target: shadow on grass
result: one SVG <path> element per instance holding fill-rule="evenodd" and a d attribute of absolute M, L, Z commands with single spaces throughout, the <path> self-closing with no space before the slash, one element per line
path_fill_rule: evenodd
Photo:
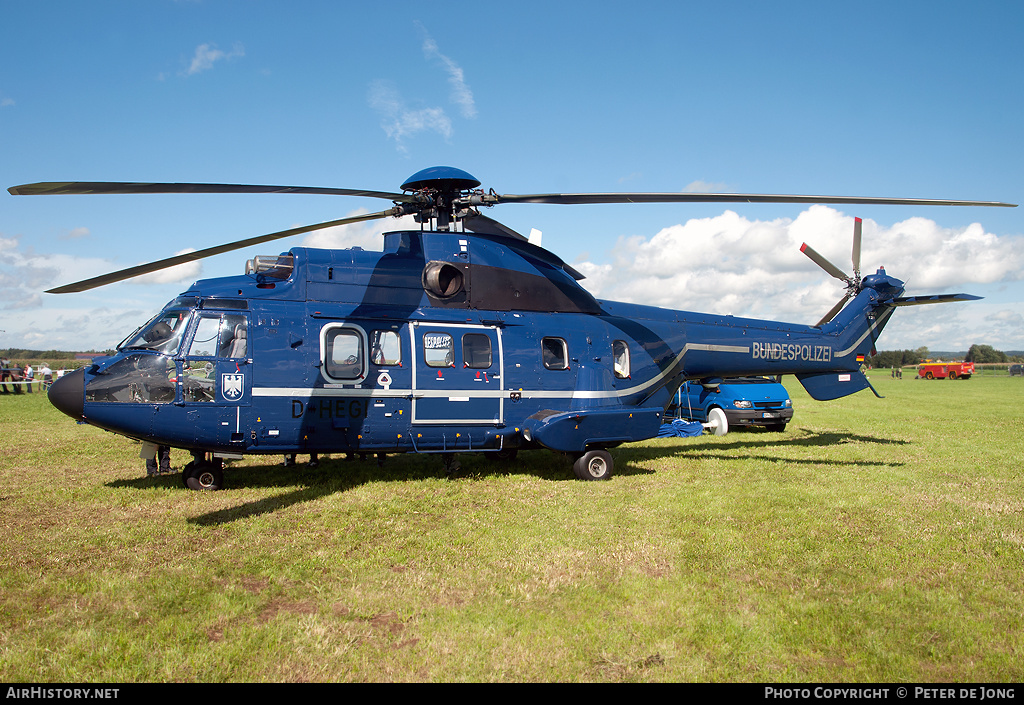
<path fill-rule="evenodd" d="M 814 447 L 838 445 L 852 443 L 868 443 L 882 445 L 908 445 L 909 441 L 857 434 L 848 432 L 827 431 L 821 432 L 800 428 L 802 435 L 796 436 L 765 431 L 758 429 L 729 435 L 730 442 L 703 440 L 714 438 L 709 436 L 698 437 L 697 442 L 686 447 L 698 451 L 714 449 L 774 447 L 785 446 L 803 446 Z"/>
<path fill-rule="evenodd" d="M 322 457 L 319 467 L 313 469 L 302 463 L 287 468 L 265 457 L 263 465 L 225 466 L 225 484 L 228 489 L 291 489 L 284 493 L 193 517 L 189 522 L 200 526 L 214 526 L 268 513 L 376 482 L 396 482 L 446 478 L 451 481 L 475 481 L 508 474 L 529 475 L 548 481 L 578 481 L 573 474 L 569 457 L 555 452 L 542 450 L 521 452 L 515 461 L 492 461 L 482 454 L 466 453 L 459 455 L 460 469 L 446 476 L 442 460 L 434 454 L 391 454 L 380 466 L 372 455 L 366 460 Z M 825 447 L 849 443 L 867 443 L 885 445 L 903 445 L 906 441 L 842 432 L 817 432 L 801 428 L 802 435 L 749 432 L 732 434 L 729 441 L 704 437 L 675 439 L 678 443 L 663 446 L 629 445 L 613 450 L 616 476 L 652 475 L 656 472 L 642 464 L 647 460 L 695 455 L 740 461 L 751 460 L 749 451 L 769 447 Z M 187 492 L 179 474 L 109 482 L 110 487 L 154 488 L 171 487 Z M 757 455 L 756 459 L 789 464 L 817 464 L 819 460 Z M 830 464 L 859 466 L 902 465 L 884 461 L 851 461 L 831 460 Z"/>
<path fill-rule="evenodd" d="M 730 441 L 718 440 L 708 436 L 698 437 L 691 442 L 670 446 L 645 446 L 631 448 L 635 459 L 651 459 L 700 454 L 718 459 L 744 461 L 755 457 L 759 460 L 797 465 L 804 464 L 820 464 L 822 460 L 760 455 L 753 456 L 746 451 L 770 447 L 827 447 L 848 444 L 907 445 L 909 441 L 835 431 L 818 432 L 802 428 L 797 436 L 755 430 L 729 435 Z M 841 460 L 831 459 L 827 462 L 832 465 L 873 467 L 878 466 L 902 467 L 903 463 L 883 460 Z"/>
<path fill-rule="evenodd" d="M 437 454 L 392 454 L 380 465 L 371 453 L 367 460 L 350 460 L 343 457 L 321 457 L 319 465 L 315 470 L 302 462 L 302 454 L 297 465 L 286 467 L 268 457 L 260 459 L 263 464 L 225 466 L 225 491 L 251 489 L 292 489 L 283 493 L 194 517 L 188 523 L 206 526 L 222 524 L 267 513 L 373 483 L 429 480 L 472 481 L 511 474 L 532 476 L 551 481 L 576 481 L 571 469 L 571 461 L 559 454 L 546 451 L 520 453 L 515 461 L 491 460 L 478 453 L 459 454 L 460 468 L 450 475 L 446 474 L 443 462 Z M 153 477 L 143 477 L 107 483 L 111 488 L 172 488 L 187 492 L 180 473 Z M 640 467 L 639 472 L 652 472 Z"/>

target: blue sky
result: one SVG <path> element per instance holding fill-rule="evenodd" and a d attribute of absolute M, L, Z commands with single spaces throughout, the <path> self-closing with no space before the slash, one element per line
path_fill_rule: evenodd
<path fill-rule="evenodd" d="M 1019 52 L 1024 6 L 1017 3 L 889 2 L 446 3 L 252 2 L 177 1 L 21 3 L 0 0 L 0 185 L 73 180 L 229 182 L 396 190 L 408 175 L 432 165 L 464 168 L 499 193 L 614 191 L 729 191 L 1024 201 L 1021 125 L 1024 67 Z M 981 302 L 899 310 L 879 342 L 879 348 L 965 349 L 974 342 L 1024 350 L 1024 208 L 729 206 L 711 204 L 562 206 L 509 204 L 485 213 L 520 231 L 542 230 L 544 245 L 588 275 L 584 283 L 598 296 L 693 310 L 813 323 L 842 296 L 841 286 L 798 252 L 803 240 L 848 270 L 854 215 L 864 218 L 863 271 L 883 265 L 915 294 L 967 291 L 987 297 Z M 196 279 L 241 273 L 245 259 L 299 245 L 380 247 L 379 232 L 401 226 L 384 220 L 213 257 L 198 266 L 79 294 L 45 295 L 48 288 L 175 253 L 385 207 L 388 202 L 323 196 L 207 195 L 14 197 L 3 192 L 0 208 L 0 347 L 79 350 L 111 347 Z"/>

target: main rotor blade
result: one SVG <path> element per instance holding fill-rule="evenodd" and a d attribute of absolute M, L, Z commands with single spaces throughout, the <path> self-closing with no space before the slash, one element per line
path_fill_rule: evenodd
<path fill-rule="evenodd" d="M 1016 204 L 988 201 L 903 198 L 796 195 L 703 193 L 569 193 L 565 194 L 529 194 L 521 195 L 509 194 L 493 196 L 495 203 L 595 204 L 604 203 L 667 203 L 671 202 L 782 203 L 833 204 L 852 205 L 911 205 L 934 206 L 987 206 L 1016 207 Z"/>
<path fill-rule="evenodd" d="M 850 291 L 815 325 L 819 327 L 831 321 L 842 309 L 851 296 Z"/>
<path fill-rule="evenodd" d="M 850 279 L 845 273 L 804 242 L 799 249 L 832 276 L 849 284 Z"/>
<path fill-rule="evenodd" d="M 341 225 L 383 218 L 396 215 L 397 209 L 339 219 L 254 237 L 171 257 L 121 270 L 52 289 L 45 292 L 55 294 L 79 292 L 182 264 L 210 257 L 215 255 L 290 236 Z"/>
<path fill-rule="evenodd" d="M 220 194 L 243 193 L 283 193 L 312 195 L 338 195 L 380 198 L 400 202 L 410 202 L 416 200 L 414 196 L 408 194 L 363 190 L 322 187 L 309 187 L 204 183 L 158 183 L 136 182 L 40 182 L 11 187 L 7 190 L 13 195 L 31 195 L 138 194 L 199 193 Z"/>
<path fill-rule="evenodd" d="M 861 249 L 862 229 L 862 221 L 859 217 L 855 219 L 852 258 L 853 268 L 855 276 L 859 274 L 860 270 Z"/>

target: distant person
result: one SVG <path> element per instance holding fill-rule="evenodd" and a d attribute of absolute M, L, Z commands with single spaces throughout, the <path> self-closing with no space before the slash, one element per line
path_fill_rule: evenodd
<path fill-rule="evenodd" d="M 152 476 L 173 473 L 170 463 L 170 446 L 161 446 L 157 447 L 157 451 L 154 457 L 146 459 L 147 476 Z"/>
<path fill-rule="evenodd" d="M 7 394 L 9 391 L 6 383 L 13 380 L 9 369 L 10 361 L 5 358 L 0 358 L 0 387 L 2 387 L 2 393 Z"/>
<path fill-rule="evenodd" d="M 53 372 L 46 362 L 43 362 L 38 371 L 39 374 L 42 381 L 44 391 L 49 388 L 53 380 Z"/>
<path fill-rule="evenodd" d="M 25 385 L 29 394 L 33 391 L 32 387 L 34 371 L 30 364 L 26 364 L 23 373 L 23 377 L 25 381 Z"/>
<path fill-rule="evenodd" d="M 296 454 L 285 454 L 283 465 L 286 467 L 291 467 L 296 465 Z M 317 468 L 319 464 L 318 453 L 311 453 L 308 467 L 313 468 Z"/>

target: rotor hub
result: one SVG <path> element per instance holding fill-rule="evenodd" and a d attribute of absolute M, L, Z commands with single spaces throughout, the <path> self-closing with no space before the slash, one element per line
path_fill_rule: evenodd
<path fill-rule="evenodd" d="M 480 181 L 468 173 L 458 168 L 443 166 L 435 166 L 420 171 L 410 176 L 400 188 L 404 191 L 414 191 L 429 190 L 455 194 L 459 192 L 474 189 L 481 185 Z"/>

